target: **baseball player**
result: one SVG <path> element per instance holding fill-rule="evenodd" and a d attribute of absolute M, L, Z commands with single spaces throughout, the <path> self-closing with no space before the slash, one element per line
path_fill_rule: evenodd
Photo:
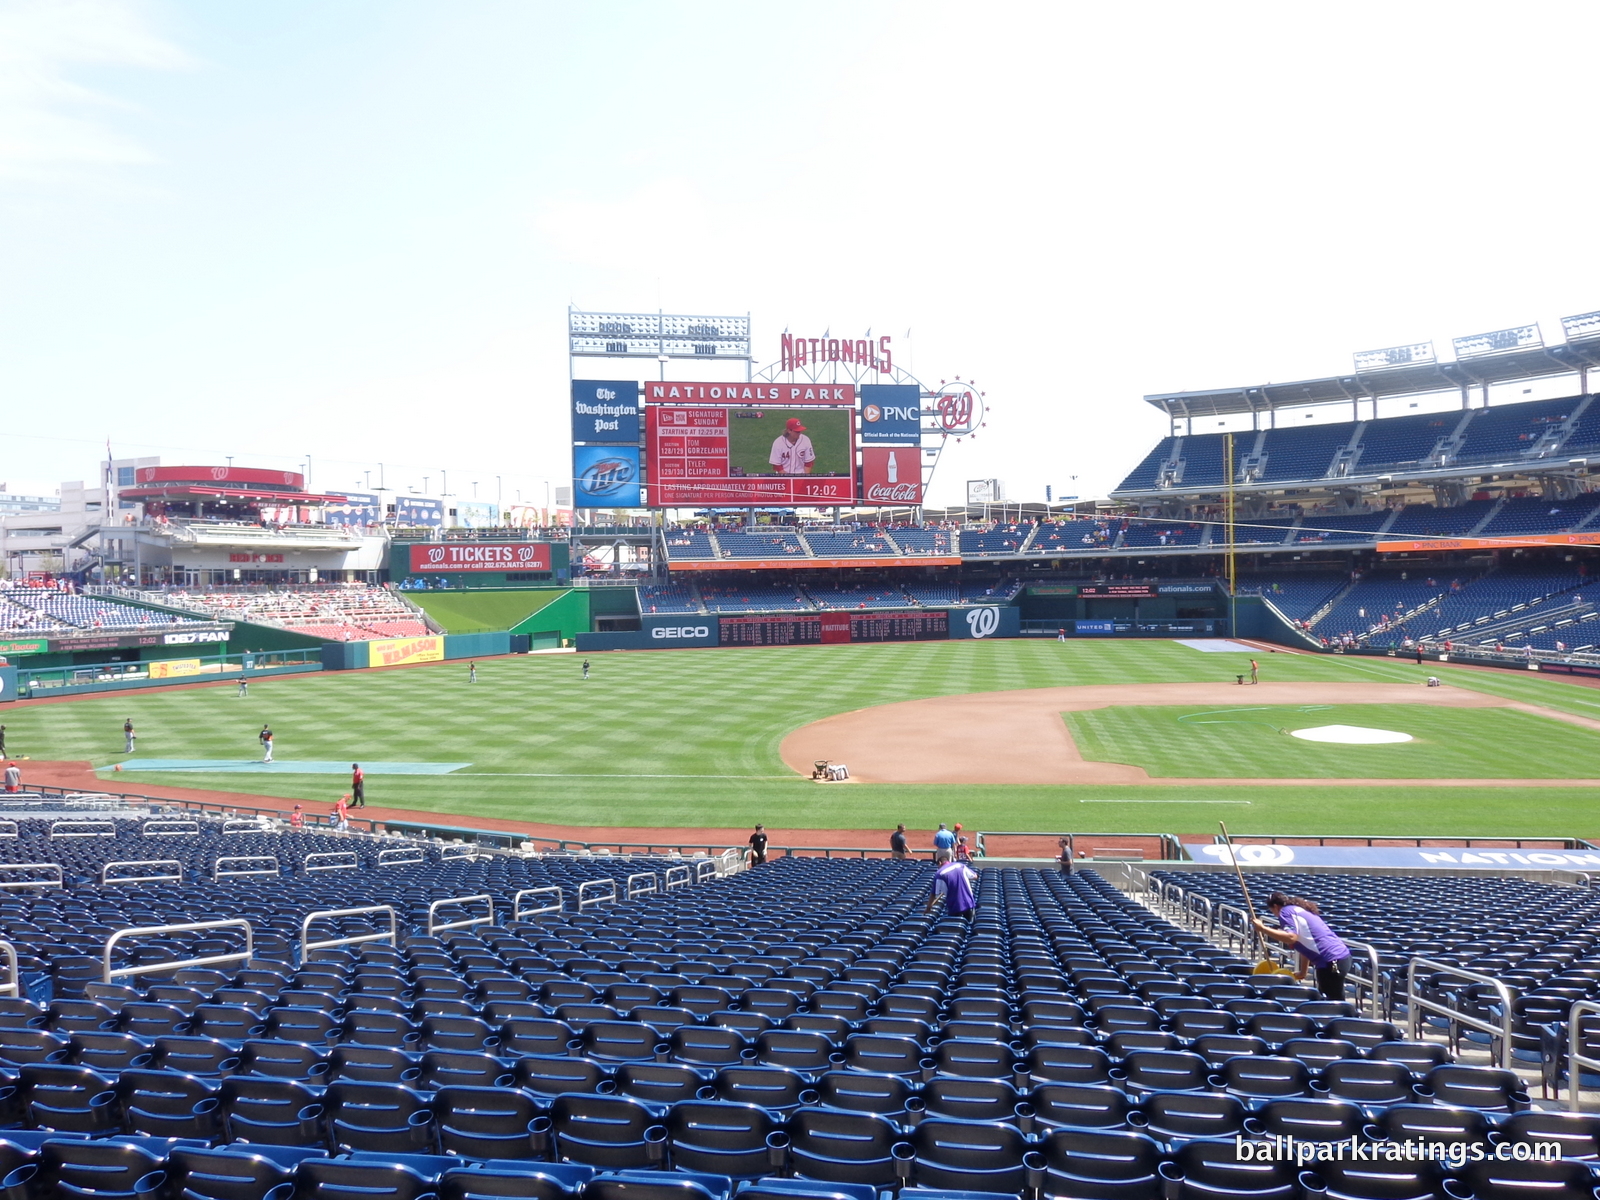
<path fill-rule="evenodd" d="M 789 418 L 782 434 L 774 440 L 768 461 L 778 474 L 801 475 L 810 473 L 816 457 L 811 440 L 806 435 L 806 426 L 797 418 Z"/>

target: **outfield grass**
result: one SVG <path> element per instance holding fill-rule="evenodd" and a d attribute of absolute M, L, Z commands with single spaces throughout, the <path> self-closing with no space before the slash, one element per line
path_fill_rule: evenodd
<path fill-rule="evenodd" d="M 1200 653 L 1172 642 L 1010 641 L 680 651 L 594 655 L 594 677 L 584 682 L 574 656 L 538 655 L 479 662 L 479 683 L 468 685 L 464 664 L 449 663 L 382 672 L 340 672 L 255 682 L 243 701 L 229 687 L 174 689 L 54 704 L 11 706 L 4 712 L 10 751 L 38 758 L 118 762 L 123 718 L 132 715 L 140 731 L 139 755 L 166 758 L 253 758 L 262 721 L 276 730 L 279 760 L 471 761 L 471 769 L 452 776 L 370 778 L 367 796 L 377 805 L 588 826 L 740 826 L 763 820 L 772 828 L 874 828 L 961 820 L 971 828 L 1209 833 L 1220 815 L 1237 831 L 1590 835 L 1600 830 L 1590 791 L 1577 789 L 1273 786 L 1229 788 L 912 785 L 816 786 L 792 776 L 777 755 L 782 736 L 803 724 L 835 713 L 917 697 L 1047 686 L 1233 679 L 1245 656 Z M 1588 716 L 1600 716 L 1600 691 L 1550 678 L 1390 660 L 1262 654 L 1263 679 L 1408 681 L 1439 673 L 1450 683 Z M 119 777 L 129 791 L 144 781 L 332 803 L 341 778 L 184 773 Z M 1404 728 L 1416 708 L 1393 705 L 1381 727 Z M 1512 745 L 1507 759 L 1542 756 L 1543 748 Z M 1240 774 L 1283 775 L 1275 758 Z M 1183 775 L 1216 775 L 1215 763 L 1195 762 Z M 974 755 L 1007 753 L 1006 745 L 973 745 Z M 1600 762 L 1556 774 L 1594 777 Z"/>
<path fill-rule="evenodd" d="M 1403 778 L 1526 778 L 1579 779 L 1592 777 L 1600 763 L 1600 733 L 1537 715 L 1506 709 L 1468 709 L 1399 705 L 1310 705 L 1306 706 L 1242 706 L 1223 709 L 1176 706 L 1121 707 L 1063 713 L 1083 758 L 1140 766 L 1154 777 Z M 1338 724 L 1384 729 L 1411 734 L 1413 742 L 1345 746 L 1288 737 L 1289 731 Z"/>
<path fill-rule="evenodd" d="M 565 593 L 559 589 L 542 592 L 477 590 L 456 592 L 418 592 L 407 594 L 450 634 L 510 630 L 529 616 Z"/>

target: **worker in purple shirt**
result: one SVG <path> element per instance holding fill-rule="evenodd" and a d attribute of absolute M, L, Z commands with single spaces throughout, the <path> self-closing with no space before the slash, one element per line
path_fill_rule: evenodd
<path fill-rule="evenodd" d="M 1351 951 L 1323 919 L 1316 902 L 1275 891 L 1268 898 L 1267 906 L 1282 928 L 1271 928 L 1257 918 L 1254 923 L 1256 930 L 1264 937 L 1295 949 L 1299 955 L 1299 966 L 1294 977 L 1304 980 L 1309 966 L 1315 970 L 1316 987 L 1325 999 L 1344 1000 L 1344 985 L 1350 963 Z"/>
<path fill-rule="evenodd" d="M 964 863 L 952 860 L 944 863 L 936 871 L 931 892 L 925 907 L 925 912 L 931 912 L 936 904 L 942 900 L 948 913 L 969 921 L 976 906 L 976 899 L 973 886 L 978 880 L 978 874 Z"/>

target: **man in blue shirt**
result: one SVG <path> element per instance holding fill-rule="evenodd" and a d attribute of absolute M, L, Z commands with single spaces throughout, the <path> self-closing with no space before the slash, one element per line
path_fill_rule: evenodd
<path fill-rule="evenodd" d="M 944 823 L 940 824 L 933 838 L 935 850 L 934 859 L 936 864 L 943 864 L 952 860 L 955 843 L 955 834 L 948 829 Z"/>

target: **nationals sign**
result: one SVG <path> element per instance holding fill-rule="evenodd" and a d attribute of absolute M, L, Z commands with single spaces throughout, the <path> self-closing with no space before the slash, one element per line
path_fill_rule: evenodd
<path fill-rule="evenodd" d="M 644 385 L 646 404 L 724 404 L 738 406 L 764 405 L 820 405 L 855 406 L 857 399 L 855 384 L 792 383 L 740 383 L 648 382 Z"/>
<path fill-rule="evenodd" d="M 476 572 L 551 571 L 550 544 L 519 542 L 514 543 L 457 543 L 414 545 L 409 548 L 409 570 L 415 572 Z"/>

